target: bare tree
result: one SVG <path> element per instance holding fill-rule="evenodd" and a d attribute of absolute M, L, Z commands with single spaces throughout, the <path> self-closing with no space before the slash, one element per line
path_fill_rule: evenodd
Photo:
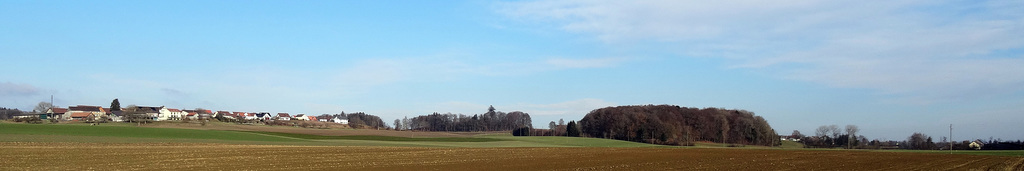
<path fill-rule="evenodd" d="M 798 130 L 794 130 L 791 134 L 791 138 L 802 138 L 804 135 L 799 132 Z"/>
<path fill-rule="evenodd" d="M 411 125 L 410 120 L 407 116 L 403 118 L 402 123 L 403 130 L 407 130 L 412 128 Z"/>
<path fill-rule="evenodd" d="M 34 112 L 45 112 L 52 107 L 52 104 L 48 102 L 39 102 L 35 108 L 34 106 Z"/>
<path fill-rule="evenodd" d="M 555 122 L 553 121 L 552 120 L 549 124 L 549 129 L 554 130 L 557 126 Z"/>
<path fill-rule="evenodd" d="M 822 137 L 827 137 L 829 135 L 829 131 L 828 127 L 823 125 L 823 126 L 818 127 L 815 132 L 815 136 Z"/>
<path fill-rule="evenodd" d="M 854 142 L 857 140 L 856 137 L 857 132 L 859 132 L 859 128 L 855 125 L 846 125 L 845 130 L 847 134 L 848 140 L 847 145 L 848 147 L 846 148 L 851 148 L 854 146 Z"/>
<path fill-rule="evenodd" d="M 830 134 L 831 132 L 832 138 L 831 136 L 832 142 L 833 147 L 836 144 L 835 141 L 836 138 L 840 138 L 839 137 L 842 133 L 840 129 L 837 125 L 829 125 L 828 128 Z"/>
<path fill-rule="evenodd" d="M 563 119 L 559 119 L 558 124 L 559 125 L 565 125 L 565 123 Z"/>
<path fill-rule="evenodd" d="M 401 120 L 399 119 L 395 119 L 394 122 L 394 126 L 395 130 L 399 130 L 403 129 L 400 127 L 402 127 Z"/>
<path fill-rule="evenodd" d="M 915 132 L 914 134 L 907 138 L 907 148 L 911 149 L 924 150 L 929 150 L 934 149 L 935 145 L 932 141 L 931 137 L 925 134 Z"/>

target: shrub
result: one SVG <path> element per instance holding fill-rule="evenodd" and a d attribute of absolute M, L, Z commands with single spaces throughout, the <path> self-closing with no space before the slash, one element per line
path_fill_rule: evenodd
<path fill-rule="evenodd" d="M 37 117 L 25 117 L 23 118 L 14 118 L 13 121 L 18 122 L 23 122 L 35 124 L 41 124 L 43 120 Z"/>
<path fill-rule="evenodd" d="M 515 129 L 512 132 L 513 136 L 531 136 L 531 131 L 532 129 L 528 127 L 523 127 Z"/>

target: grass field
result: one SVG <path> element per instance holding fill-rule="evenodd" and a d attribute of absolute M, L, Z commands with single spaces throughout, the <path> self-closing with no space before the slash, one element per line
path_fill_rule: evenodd
<path fill-rule="evenodd" d="M 109 124 L 97 126 L 76 124 L 30 124 L 0 123 L 0 142 L 72 142 L 95 143 L 141 143 L 146 142 L 203 143 L 248 144 L 275 145 L 307 145 L 330 146 L 394 146 L 417 147 L 656 147 L 661 145 L 655 145 L 624 141 L 605 139 L 565 137 L 516 137 L 505 134 L 493 134 L 453 137 L 446 135 L 442 137 L 406 137 L 363 135 L 349 135 L 345 133 L 336 133 L 343 136 L 334 136 L 288 133 L 283 132 L 295 132 L 290 130 L 279 132 L 208 130 L 165 128 L 137 127 L 130 124 Z M 334 131 L 339 132 L 360 130 L 316 130 L 320 131 Z M 262 126 L 249 126 L 260 128 L 256 130 L 268 130 Z M 334 134 L 329 132 L 319 132 L 323 134 Z M 428 133 L 423 135 L 436 135 L 433 133 Z"/>
<path fill-rule="evenodd" d="M 49 124 L 45 125 L 41 124 L 18 124 L 0 123 L 0 134 L 12 134 L 9 136 L 24 135 L 45 135 L 68 136 L 84 136 L 107 137 L 136 138 L 186 139 L 209 140 L 244 141 L 263 141 L 276 142 L 297 141 L 293 139 L 242 132 L 234 131 L 228 131 L 206 130 L 202 131 L 196 130 L 180 129 L 158 128 L 135 127 L 119 125 L 102 125 L 98 126 L 82 125 Z M 13 140 L 6 138 L 2 140 Z"/>
<path fill-rule="evenodd" d="M 506 134 L 407 132 L 392 131 L 388 132 L 334 129 L 316 129 L 316 134 L 291 134 L 302 129 L 255 126 L 222 125 L 213 129 L 186 129 L 155 127 L 140 127 L 128 124 L 108 124 L 97 126 L 74 124 L 24 124 L 0 122 L 0 152 L 0 170 L 267 170 L 492 170 L 498 168 L 507 170 L 731 170 L 833 170 L 1024 170 L 1024 151 L 958 151 L 951 155 L 944 151 L 804 149 L 797 143 L 788 142 L 779 147 L 749 146 L 729 148 L 727 144 L 699 143 L 693 147 L 665 146 L 605 139 L 568 137 L 516 137 Z M 60 159 L 59 162 L 39 162 Z M 405 136 L 390 136 L 396 133 Z"/>

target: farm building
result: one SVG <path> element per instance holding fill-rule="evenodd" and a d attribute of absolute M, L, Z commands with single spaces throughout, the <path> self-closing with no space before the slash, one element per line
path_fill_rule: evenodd
<path fill-rule="evenodd" d="M 278 113 L 278 115 L 273 119 L 278 120 L 282 120 L 286 121 L 291 120 L 291 118 L 290 114 L 286 113 Z"/>

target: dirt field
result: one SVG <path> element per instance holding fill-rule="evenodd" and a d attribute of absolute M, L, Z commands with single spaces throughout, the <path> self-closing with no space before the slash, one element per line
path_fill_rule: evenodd
<path fill-rule="evenodd" d="M 213 123 L 203 126 L 197 123 L 187 123 L 163 122 L 144 125 L 144 127 L 169 128 L 192 129 L 215 130 L 249 131 L 272 132 L 303 134 L 334 136 L 363 135 L 385 136 L 406 137 L 464 137 L 483 134 L 496 133 L 508 133 L 508 131 L 496 132 L 430 132 L 408 131 L 377 130 L 365 129 L 336 129 L 338 128 L 328 129 L 305 128 L 282 126 L 250 125 L 246 125 L 230 123 Z M 329 123 L 333 125 L 335 123 Z"/>
<path fill-rule="evenodd" d="M 426 148 L 404 147 L 343 147 L 195 144 L 129 144 L 35 143 L 0 143 L 4 148 L 0 149 L 0 170 L 238 170 L 471 170 L 977 170 L 1024 170 L 1024 158 L 1018 157 L 936 154 L 898 152 L 779 150 L 704 148 L 683 149 L 677 148 Z"/>

